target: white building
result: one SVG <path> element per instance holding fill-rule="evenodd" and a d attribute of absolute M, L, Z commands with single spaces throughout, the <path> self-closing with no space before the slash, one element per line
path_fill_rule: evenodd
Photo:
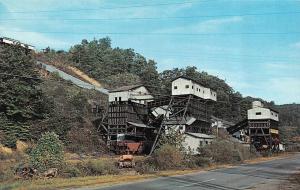
<path fill-rule="evenodd" d="M 211 144 L 215 137 L 216 136 L 210 135 L 199 133 L 189 133 L 187 132 L 183 134 L 185 139 L 184 138 L 183 146 L 188 149 L 194 154 L 198 154 L 199 153 L 198 150 L 199 147 L 202 147 L 206 145 Z"/>
<path fill-rule="evenodd" d="M 189 95 L 191 94 L 199 97 L 203 99 L 206 99 L 216 101 L 217 99 L 217 95 L 215 91 L 209 88 L 204 87 L 203 85 L 196 81 L 190 78 L 183 76 L 179 76 L 181 77 L 178 77 L 172 81 L 172 95 Z"/>
<path fill-rule="evenodd" d="M 277 121 L 279 121 L 279 116 L 278 112 L 272 109 L 268 108 L 264 108 L 263 104 L 259 101 L 254 101 L 252 104 L 252 109 L 249 109 L 248 112 L 248 120 L 260 120 L 269 119 Z"/>
<path fill-rule="evenodd" d="M 22 43 L 19 41 L 5 37 L 0 37 L 0 44 L 15 45 L 19 45 L 24 48 L 26 48 L 30 50 L 35 50 L 34 46 L 29 45 L 24 43 Z"/>
<path fill-rule="evenodd" d="M 133 85 L 129 86 L 123 86 L 119 88 L 112 90 L 109 91 L 109 102 L 125 102 L 130 100 L 133 102 L 142 104 L 146 104 L 146 102 L 152 101 L 153 97 L 145 86 L 141 85 Z"/>

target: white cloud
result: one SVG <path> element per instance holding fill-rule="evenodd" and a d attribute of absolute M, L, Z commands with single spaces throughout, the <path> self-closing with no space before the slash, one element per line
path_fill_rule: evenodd
<path fill-rule="evenodd" d="M 5 27 L 0 27 L 0 36 L 7 36 L 28 44 L 38 47 L 44 47 L 49 46 L 52 48 L 57 48 L 66 47 L 70 45 L 69 43 L 55 38 L 49 37 L 40 33 L 34 32 L 26 32 L 22 33 L 18 32 L 5 31 Z M 22 29 L 16 28 L 10 28 L 10 30 L 15 31 L 19 31 Z"/>

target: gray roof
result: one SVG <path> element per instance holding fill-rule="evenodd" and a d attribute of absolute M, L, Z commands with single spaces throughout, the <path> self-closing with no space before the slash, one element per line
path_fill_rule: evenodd
<path fill-rule="evenodd" d="M 25 45 L 26 46 L 35 47 L 35 46 L 20 42 L 21 41 L 10 38 L 2 36 L 3 37 L 0 36 L 1 41 L 3 39 L 9 40 L 15 43 L 19 43 Z"/>
<path fill-rule="evenodd" d="M 116 92 L 127 91 L 135 89 L 139 87 L 144 86 L 140 84 L 138 85 L 134 85 L 124 86 L 111 90 L 108 91 L 110 92 Z"/>
<path fill-rule="evenodd" d="M 216 116 L 211 116 L 211 120 L 214 121 L 221 121 L 223 124 L 232 126 L 235 124 L 233 122 L 227 121 L 223 119 L 215 117 Z"/>
<path fill-rule="evenodd" d="M 215 137 L 216 136 L 210 135 L 209 135 L 201 133 L 195 133 L 185 132 L 185 134 L 198 138 L 209 139 L 214 139 Z"/>
<path fill-rule="evenodd" d="M 127 123 L 136 127 L 147 128 L 153 128 L 155 127 L 151 127 L 147 125 L 138 123 L 131 122 L 127 122 Z"/>

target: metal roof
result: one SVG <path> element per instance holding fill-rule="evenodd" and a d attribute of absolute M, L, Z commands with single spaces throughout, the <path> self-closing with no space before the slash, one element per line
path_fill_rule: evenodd
<path fill-rule="evenodd" d="M 136 127 L 147 128 L 153 128 L 155 127 L 151 127 L 147 125 L 138 123 L 131 122 L 127 122 L 127 123 Z"/>
<path fill-rule="evenodd" d="M 198 138 L 209 139 L 214 139 L 215 137 L 216 136 L 210 135 L 209 135 L 201 133 L 195 133 L 185 132 L 185 134 Z"/>
<path fill-rule="evenodd" d="M 117 92 L 126 91 L 133 90 L 139 87 L 143 86 L 148 90 L 144 85 L 138 84 L 140 85 L 134 85 L 124 86 L 111 90 L 108 91 L 111 92 Z"/>

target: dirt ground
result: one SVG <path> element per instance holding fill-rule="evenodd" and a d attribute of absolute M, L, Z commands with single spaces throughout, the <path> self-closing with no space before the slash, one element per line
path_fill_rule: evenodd
<path fill-rule="evenodd" d="M 300 188 L 300 172 L 291 176 L 290 177 L 287 181 L 285 181 L 282 183 L 278 185 L 278 189 L 281 190 L 299 190 Z"/>

